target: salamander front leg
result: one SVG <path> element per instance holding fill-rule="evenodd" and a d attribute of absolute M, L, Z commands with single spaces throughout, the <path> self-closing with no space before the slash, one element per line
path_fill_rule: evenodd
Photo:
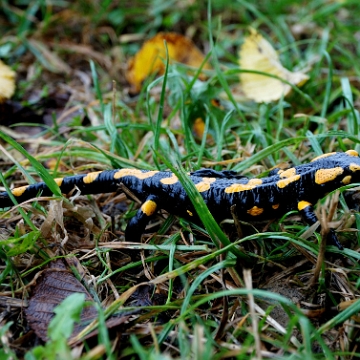
<path fill-rule="evenodd" d="M 318 219 L 314 212 L 314 210 L 312 204 L 306 201 L 299 201 L 298 204 L 298 209 L 304 219 L 309 225 L 313 225 L 314 223 L 318 221 Z M 339 241 L 333 229 L 330 229 L 327 237 L 330 244 L 337 246 L 339 250 L 343 250 L 343 247 Z"/>
<path fill-rule="evenodd" d="M 129 222 L 126 228 L 125 233 L 125 241 L 139 242 L 141 241 L 141 237 L 145 230 L 146 225 L 147 225 L 151 218 L 156 212 L 158 207 L 154 197 L 148 197 L 146 201 L 142 205 L 136 214 Z"/>

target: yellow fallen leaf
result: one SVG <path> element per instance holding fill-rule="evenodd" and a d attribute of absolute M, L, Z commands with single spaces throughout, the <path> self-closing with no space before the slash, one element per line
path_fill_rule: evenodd
<path fill-rule="evenodd" d="M 268 41 L 263 38 L 256 30 L 250 28 L 250 35 L 246 37 L 239 53 L 240 58 L 239 65 L 242 70 L 254 70 L 277 76 L 285 80 L 294 85 L 301 86 L 310 78 L 305 74 L 301 72 L 292 72 L 283 67 L 280 61 L 277 53 Z M 242 72 L 240 75 L 240 80 L 242 84 L 242 89 L 246 97 L 257 102 L 268 102 L 280 99 L 282 95 L 286 96 L 291 91 L 291 86 L 277 79 L 264 75 Z"/>
<path fill-rule="evenodd" d="M 6 65 L 0 60 L 0 103 L 5 101 L 6 100 L 11 98 L 15 91 L 15 73 L 10 67 Z"/>
<path fill-rule="evenodd" d="M 128 61 L 128 71 L 126 75 L 128 81 L 136 92 L 140 91 L 142 83 L 150 74 L 154 73 L 163 74 L 165 69 L 165 65 L 166 53 L 164 41 L 166 41 L 170 61 L 176 61 L 197 68 L 201 65 L 204 60 L 204 56 L 202 53 L 189 38 L 176 33 L 158 33 L 157 35 L 145 42 L 137 54 Z M 206 62 L 203 69 L 210 69 L 210 65 Z"/>

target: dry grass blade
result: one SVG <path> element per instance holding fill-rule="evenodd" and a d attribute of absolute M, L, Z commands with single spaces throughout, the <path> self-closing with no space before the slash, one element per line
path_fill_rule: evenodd
<path fill-rule="evenodd" d="M 255 310 L 255 306 L 254 297 L 252 293 L 252 277 L 251 270 L 243 270 L 244 282 L 246 287 L 249 291 L 248 298 L 248 304 L 249 306 L 252 325 L 253 334 L 255 341 L 255 358 L 258 359 L 262 359 L 261 350 L 261 344 L 258 325 L 259 325 L 257 315 Z"/>
<path fill-rule="evenodd" d="M 47 69 L 55 73 L 64 73 L 69 75 L 71 73 L 71 69 L 69 65 L 60 58 L 56 53 L 52 51 L 43 43 L 30 38 L 29 42 L 30 46 L 34 48 L 39 53 L 39 57 L 43 62 Z"/>

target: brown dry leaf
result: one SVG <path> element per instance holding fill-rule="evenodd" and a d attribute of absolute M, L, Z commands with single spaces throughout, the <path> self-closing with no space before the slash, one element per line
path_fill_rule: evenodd
<path fill-rule="evenodd" d="M 54 308 L 70 295 L 74 293 L 84 293 L 86 302 L 95 303 L 90 294 L 86 289 L 74 275 L 73 273 L 69 271 L 60 259 L 51 263 L 49 268 L 44 270 L 40 276 L 29 300 L 29 304 L 25 312 L 27 321 L 29 325 L 42 340 L 46 341 L 48 337 L 47 332 L 49 324 L 54 316 Z M 84 308 L 80 317 L 80 323 L 75 324 L 72 336 L 72 339 L 78 334 L 91 322 L 97 318 L 98 312 L 94 304 Z M 108 329 L 116 327 L 124 323 L 128 319 L 129 315 L 115 317 L 109 318 L 106 322 Z M 88 338 L 97 335 L 97 330 L 85 336 Z"/>
<path fill-rule="evenodd" d="M 201 139 L 203 136 L 205 129 L 206 126 L 204 121 L 201 117 L 197 117 L 199 118 L 196 118 L 193 124 L 192 129 L 193 134 L 197 137 L 195 138 Z"/>
<path fill-rule="evenodd" d="M 70 295 L 74 293 L 84 293 L 86 301 L 93 302 L 92 298 L 85 288 L 65 266 L 61 261 L 57 261 L 51 264 L 51 268 L 44 270 L 41 277 L 38 279 L 37 284 L 29 301 L 29 305 L 25 312 L 27 320 L 30 326 L 40 338 L 46 341 L 48 325 L 54 316 L 53 310 L 62 301 Z M 82 322 L 91 321 L 97 317 L 97 309 L 93 306 L 87 306 L 83 311 L 81 318 Z M 86 326 L 83 324 L 78 324 L 74 329 L 74 334 L 78 333 Z"/>
<path fill-rule="evenodd" d="M 4 102 L 6 100 L 11 98 L 15 91 L 15 73 L 10 67 L 6 65 L 0 60 L 0 103 Z"/>
<path fill-rule="evenodd" d="M 283 67 L 279 60 L 279 56 L 270 43 L 266 40 L 255 29 L 250 29 L 250 35 L 246 37 L 239 53 L 240 58 L 239 65 L 242 70 L 253 70 L 262 72 L 282 78 L 292 84 L 299 86 L 303 85 L 309 78 L 307 75 L 301 72 L 292 72 Z M 257 102 L 268 102 L 280 99 L 282 95 L 286 96 L 291 91 L 291 86 L 277 79 L 264 75 L 242 72 L 240 75 L 240 80 L 242 84 L 242 89 L 247 98 L 251 99 Z"/>
<path fill-rule="evenodd" d="M 182 35 L 175 33 L 158 33 L 157 35 L 145 42 L 137 54 L 128 61 L 128 71 L 126 75 L 128 81 L 136 92 L 140 91 L 142 83 L 150 74 L 154 73 L 163 74 L 165 69 L 166 50 L 164 41 L 166 41 L 170 61 L 176 61 L 197 68 L 201 65 L 204 60 L 204 56 L 202 53 L 194 44 L 190 39 Z M 212 67 L 206 62 L 202 69 L 209 69 Z"/>

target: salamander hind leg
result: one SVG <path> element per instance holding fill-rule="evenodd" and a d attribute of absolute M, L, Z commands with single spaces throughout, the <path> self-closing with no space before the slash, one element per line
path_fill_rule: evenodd
<path fill-rule="evenodd" d="M 312 204 L 306 201 L 299 201 L 298 204 L 298 209 L 304 219 L 309 225 L 313 225 L 314 223 L 318 221 L 318 219 L 314 211 Z M 333 229 L 330 229 L 329 233 L 327 238 L 330 244 L 337 246 L 339 250 L 343 250 L 343 246 L 342 245 L 339 241 Z"/>
<path fill-rule="evenodd" d="M 154 196 L 149 196 L 146 200 L 142 205 L 136 214 L 129 222 L 126 228 L 125 233 L 125 237 L 126 241 L 137 242 L 141 242 L 141 237 L 145 230 L 146 226 L 150 220 L 156 213 L 158 209 L 158 205 Z"/>

